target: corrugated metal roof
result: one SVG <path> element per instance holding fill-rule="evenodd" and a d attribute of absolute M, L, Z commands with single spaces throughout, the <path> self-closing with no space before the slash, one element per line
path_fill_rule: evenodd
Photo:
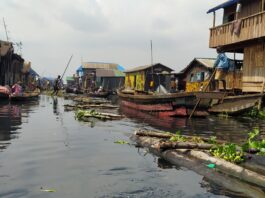
<path fill-rule="evenodd" d="M 124 77 L 125 75 L 124 73 L 116 69 L 96 69 L 96 76 L 99 77 Z"/>
<path fill-rule="evenodd" d="M 211 9 L 207 11 L 207 15 L 208 14 L 212 12 L 214 12 L 220 9 L 228 7 L 239 2 L 241 0 L 231 0 L 227 1 Z"/>
<path fill-rule="evenodd" d="M 118 64 L 113 63 L 109 63 L 93 62 L 83 62 L 82 65 L 83 68 L 88 69 L 118 69 Z"/>
<path fill-rule="evenodd" d="M 131 69 L 124 71 L 126 73 L 136 72 L 145 70 L 152 67 L 157 65 L 161 65 L 167 68 L 172 71 L 174 70 L 160 63 L 156 63 L 152 65 L 147 65 L 135 67 Z"/>
<path fill-rule="evenodd" d="M 211 68 L 213 68 L 214 64 L 216 60 L 215 58 L 196 58 L 196 60 L 206 67 Z"/>
<path fill-rule="evenodd" d="M 72 76 L 68 76 L 67 78 L 66 76 L 66 81 L 74 81 L 74 78 Z"/>
<path fill-rule="evenodd" d="M 180 73 L 185 73 L 192 65 L 195 61 L 199 62 L 201 64 L 205 67 L 209 68 L 213 68 L 214 64 L 216 59 L 212 58 L 194 58 L 189 64 L 189 65 L 184 68 L 184 69 L 179 72 Z"/>

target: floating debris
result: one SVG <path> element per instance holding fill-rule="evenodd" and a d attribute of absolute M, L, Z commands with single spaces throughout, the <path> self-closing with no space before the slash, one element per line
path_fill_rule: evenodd
<path fill-rule="evenodd" d="M 90 121 L 86 119 L 89 118 L 96 118 L 102 120 L 111 120 L 120 119 L 124 117 L 121 115 L 109 113 L 106 113 L 98 112 L 94 110 L 77 110 L 75 114 L 76 119 L 80 121 Z"/>
<path fill-rule="evenodd" d="M 129 142 L 122 140 L 118 140 L 113 143 L 118 144 L 124 145 L 125 144 L 129 144 Z"/>
<path fill-rule="evenodd" d="M 56 189 L 43 189 L 43 187 L 41 187 L 40 190 L 42 192 L 56 192 Z"/>
<path fill-rule="evenodd" d="M 65 110 L 70 111 L 76 110 L 79 109 L 92 109 L 96 108 L 101 109 L 118 109 L 119 107 L 115 105 L 107 104 L 87 104 L 83 105 L 79 104 L 75 105 L 66 104 L 65 106 L 64 104 Z"/>

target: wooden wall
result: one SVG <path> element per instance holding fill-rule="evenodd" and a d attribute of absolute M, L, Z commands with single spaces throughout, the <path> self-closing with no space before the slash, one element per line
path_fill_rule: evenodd
<path fill-rule="evenodd" d="M 261 44 L 252 45 L 244 48 L 244 52 L 243 73 L 243 92 L 261 92 L 263 85 L 264 80 L 265 82 L 265 43 L 261 43 Z"/>
<path fill-rule="evenodd" d="M 261 12 L 261 0 L 250 0 L 246 1 L 243 1 L 242 4 L 241 12 L 239 13 L 238 18 L 244 18 L 260 12 Z M 224 9 L 223 22 L 224 24 L 230 21 L 228 19 L 229 17 L 229 16 L 234 14 L 235 17 L 236 9 L 236 4 L 233 5 Z"/>
<path fill-rule="evenodd" d="M 242 18 L 247 17 L 251 15 L 255 14 L 259 12 L 261 12 L 261 2 L 263 1 L 259 0 L 250 0 L 246 1 L 243 1 L 242 4 L 242 8 L 240 13 L 239 14 L 239 18 Z"/>

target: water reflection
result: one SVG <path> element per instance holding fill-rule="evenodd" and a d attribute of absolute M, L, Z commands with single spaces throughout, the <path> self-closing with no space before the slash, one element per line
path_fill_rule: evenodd
<path fill-rule="evenodd" d="M 211 136 L 216 136 L 218 139 L 223 140 L 239 143 L 246 140 L 249 131 L 256 127 L 260 129 L 262 137 L 265 133 L 265 126 L 263 120 L 254 120 L 247 118 L 237 117 L 222 118 L 224 117 L 211 116 L 204 118 L 197 118 L 189 119 L 181 117 L 176 118 L 172 117 L 160 117 L 143 112 L 138 111 L 130 108 L 125 107 L 121 107 L 121 112 L 134 121 L 138 123 L 143 125 L 143 127 L 147 127 L 151 126 L 157 129 L 174 133 L 177 131 L 181 131 L 181 133 L 188 135 L 195 135 L 208 137 Z"/>
<path fill-rule="evenodd" d="M 0 105 L 0 150 L 6 149 L 6 147 L 10 144 L 10 140 L 17 137 L 18 130 L 21 129 L 21 126 L 23 122 L 27 122 L 27 121 L 28 114 L 30 110 L 30 106 L 38 104 L 35 102 L 27 105 L 23 105 L 19 103 L 15 104 L 12 104 L 8 102 L 1 102 Z"/>

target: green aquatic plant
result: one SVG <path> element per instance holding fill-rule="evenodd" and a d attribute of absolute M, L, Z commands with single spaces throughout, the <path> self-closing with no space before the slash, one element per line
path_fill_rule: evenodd
<path fill-rule="evenodd" d="M 175 142 L 186 142 L 187 140 L 187 138 L 183 137 L 185 136 L 182 136 L 180 131 L 177 131 L 175 135 L 173 135 L 170 139 L 170 141 Z"/>
<path fill-rule="evenodd" d="M 118 144 L 124 145 L 125 144 L 129 144 L 129 142 L 122 140 L 118 140 L 113 143 Z"/>
<path fill-rule="evenodd" d="M 253 153 L 251 152 L 256 153 L 260 155 L 265 155 L 265 139 L 260 140 L 258 139 L 260 132 L 258 128 L 254 128 L 253 130 L 248 133 L 248 139 L 246 143 L 242 146 L 243 151 Z"/>
<path fill-rule="evenodd" d="M 251 108 L 249 111 L 248 110 L 245 114 L 244 112 L 244 116 L 245 116 L 256 119 L 263 119 L 264 121 L 265 117 L 265 109 L 260 110 L 256 107 Z"/>
<path fill-rule="evenodd" d="M 242 151 L 238 151 L 237 148 L 236 144 L 230 143 L 229 144 L 215 145 L 210 151 L 211 154 L 215 157 L 221 158 L 227 161 L 234 163 L 240 163 L 244 161 L 243 154 L 243 152 Z"/>
<path fill-rule="evenodd" d="M 215 136 L 211 136 L 208 142 L 210 144 L 217 144 L 217 137 Z"/>
<path fill-rule="evenodd" d="M 197 143 L 204 143 L 203 139 L 202 138 L 197 136 L 193 136 L 191 139 L 192 142 Z"/>

